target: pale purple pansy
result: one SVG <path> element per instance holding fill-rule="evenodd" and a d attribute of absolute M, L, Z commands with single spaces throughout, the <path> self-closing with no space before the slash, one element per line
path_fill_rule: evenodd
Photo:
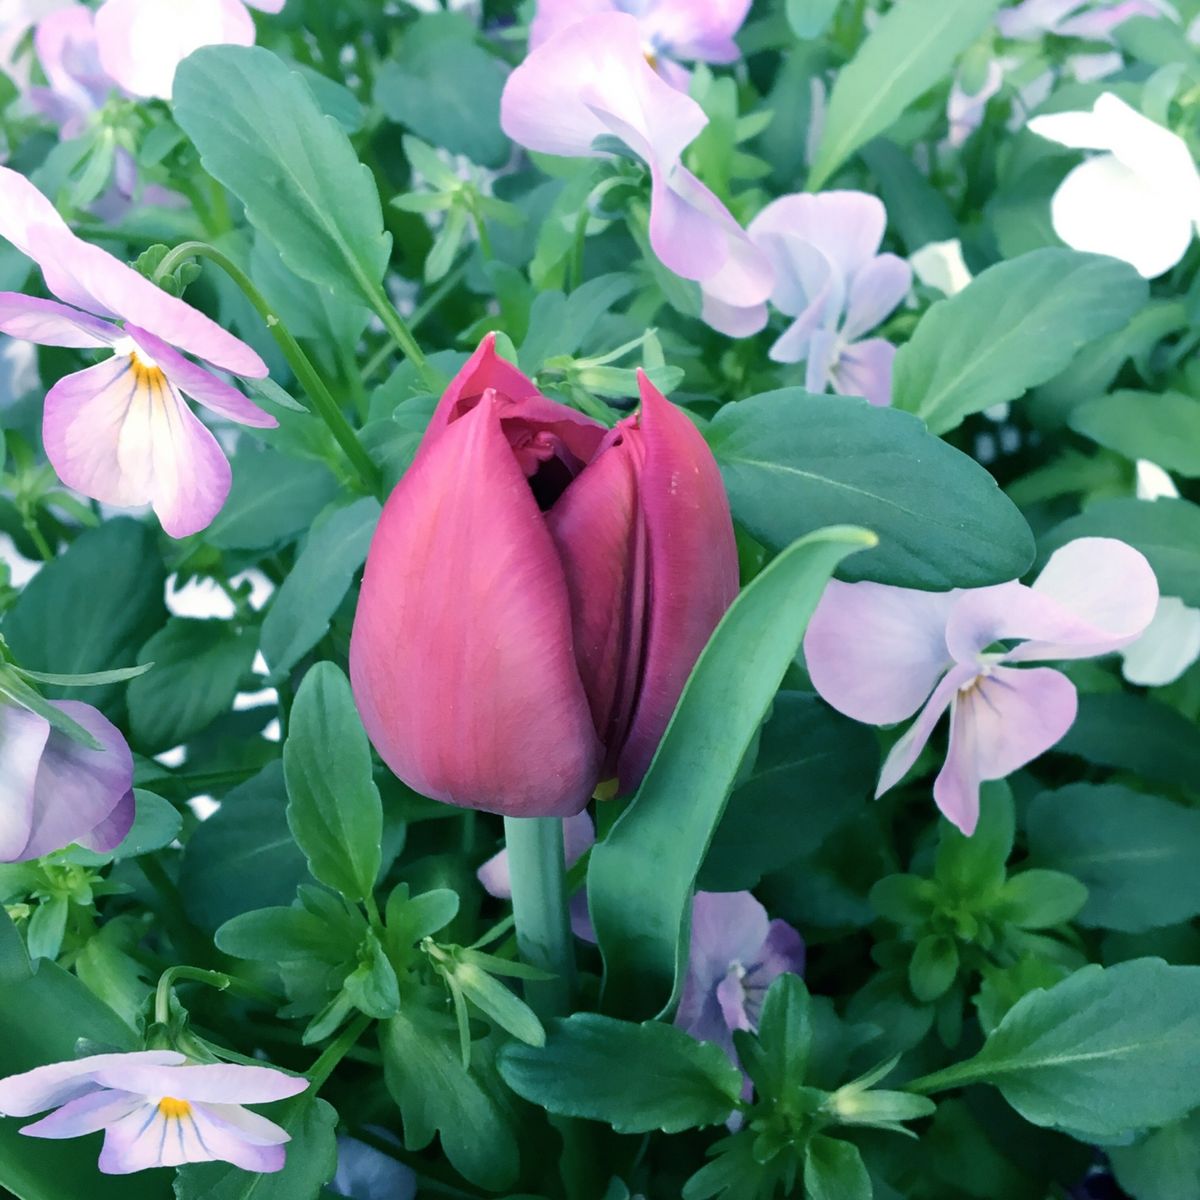
<path fill-rule="evenodd" d="M 412 1169 L 392 1156 L 356 1138 L 344 1136 L 337 1139 L 337 1168 L 333 1180 L 326 1186 L 331 1194 L 353 1200 L 415 1200 L 417 1193 L 417 1177 Z M 381 1141 L 395 1144 L 398 1151 L 403 1147 L 401 1141 L 384 1128 L 370 1128 L 369 1132 Z"/>
<path fill-rule="evenodd" d="M 106 0 L 96 15 L 96 25 L 101 61 L 106 72 L 134 96 L 171 99 L 175 72 L 182 61 L 200 47 L 219 44 L 254 45 L 256 28 L 247 6 L 269 13 L 279 13 L 286 0 Z"/>
<path fill-rule="evenodd" d="M 906 261 L 891 253 L 879 254 L 888 218 L 882 201 L 868 194 L 850 191 L 833 191 L 824 193 L 786 195 L 769 204 L 750 224 L 749 234 L 775 265 L 776 281 L 770 302 L 794 321 L 770 349 L 769 356 L 778 363 L 807 363 L 806 388 L 818 395 L 830 388 L 841 394 L 864 396 L 874 405 L 890 404 L 894 347 L 885 339 L 863 337 L 888 317 L 907 295 L 912 285 L 912 268 Z"/>
<path fill-rule="evenodd" d="M 42 435 L 47 456 L 63 483 L 99 501 L 125 507 L 152 504 L 167 534 L 181 538 L 206 527 L 223 505 L 231 483 L 230 465 L 215 437 L 188 408 L 185 395 L 221 417 L 256 428 L 274 427 L 278 422 L 230 384 L 183 356 L 182 350 L 223 371 L 250 378 L 265 378 L 268 369 L 255 351 L 184 301 L 171 296 L 107 252 L 74 236 L 53 206 L 30 182 L 14 171 L 0 167 L 0 233 L 41 267 L 48 289 L 65 303 L 0 292 L 0 332 L 38 344 L 113 351 L 109 358 L 57 382 L 46 397 Z"/>
<path fill-rule="evenodd" d="M 568 157 L 606 157 L 603 139 L 617 139 L 648 165 L 651 181 L 649 239 L 656 256 L 675 274 L 700 284 L 704 299 L 704 319 L 714 328 L 738 337 L 756 331 L 766 319 L 763 305 L 775 281 L 771 263 L 716 196 L 682 164 L 682 152 L 709 123 L 700 105 L 658 76 L 644 58 L 639 21 L 628 13 L 605 12 L 570 23 L 540 44 L 510 76 L 501 99 L 501 123 L 508 137 L 534 151 Z"/>
<path fill-rule="evenodd" d="M 36 26 L 34 41 L 35 51 L 46 77 L 48 86 L 29 89 L 29 97 L 34 106 L 58 126 L 63 139 L 74 138 L 83 133 L 90 119 L 118 87 L 101 66 L 95 28 L 95 13 L 85 5 L 77 4 L 46 16 Z"/>
<path fill-rule="evenodd" d="M 0 0 L 0 70 L 23 89 L 28 85 L 33 58 L 22 52 L 29 31 L 40 21 L 51 13 L 74 5 L 75 0 Z"/>
<path fill-rule="evenodd" d="M 1026 0 L 997 14 L 996 27 L 1003 36 L 1014 39 L 1031 40 L 1050 34 L 1062 37 L 1074 37 L 1089 40 L 1111 40 L 1113 32 L 1118 26 L 1134 17 L 1177 17 L 1176 10 L 1165 0 L 1118 0 L 1106 3 L 1095 0 Z"/>
<path fill-rule="evenodd" d="M 1200 224 L 1200 174 L 1186 142 L 1172 131 L 1142 115 L 1113 93 L 1105 93 L 1096 100 L 1091 111 L 1051 113 L 1033 118 L 1027 126 L 1033 133 L 1070 148 L 1103 151 L 1073 168 L 1056 191 L 1051 207 L 1054 230 L 1066 244 L 1078 250 L 1110 255 L 1130 263 L 1146 278 L 1155 278 L 1177 265 L 1186 253 Z"/>
<path fill-rule="evenodd" d="M 1076 688 L 1064 674 L 1046 667 L 1024 669 L 1024 663 L 1097 657 L 1126 647 L 1141 635 L 1154 617 L 1159 597 L 1155 574 L 1140 552 L 1115 539 L 1083 537 L 1056 550 L 1032 586 L 1012 582 L 987 588 L 931 593 L 868 582 L 830 583 L 809 625 L 803 648 L 815 690 L 835 709 L 861 722 L 883 726 L 918 718 L 894 745 L 882 768 L 876 796 L 898 784 L 912 768 L 944 713 L 950 712 L 949 751 L 932 789 L 939 810 L 968 836 L 978 823 L 980 783 L 1005 778 L 1055 745 L 1069 731 L 1077 712 Z"/>
<path fill-rule="evenodd" d="M 569 869 L 591 848 L 595 840 L 594 825 L 589 814 L 585 811 L 563 819 L 563 832 L 565 865 Z M 508 850 L 504 849 L 486 861 L 477 872 L 477 878 L 487 893 L 497 899 L 512 900 L 512 889 Z M 572 896 L 569 903 L 571 925 L 575 935 L 586 941 L 596 941 L 589 915 L 586 893 L 581 889 Z"/>
<path fill-rule="evenodd" d="M 785 973 L 802 974 L 805 966 L 805 944 L 798 932 L 783 920 L 771 920 L 760 902 L 749 892 L 719 893 L 698 892 L 693 900 L 688 971 L 674 1024 L 698 1039 L 718 1044 L 733 1061 L 737 1062 L 733 1036 L 735 1030 L 756 1031 L 767 990 L 776 978 Z"/>
<path fill-rule="evenodd" d="M 640 31 L 643 54 L 664 79 L 680 90 L 687 91 L 691 75 L 681 62 L 731 63 L 740 59 L 740 51 L 734 39 L 749 11 L 751 0 L 538 0 L 537 10 L 530 29 L 530 45 L 534 49 L 562 29 L 585 17 L 603 13 L 621 12 L 636 17 Z"/>
<path fill-rule="evenodd" d="M 0 702 L 0 862 L 29 861 L 76 843 L 100 852 L 111 850 L 122 841 L 133 824 L 134 810 L 132 754 L 120 732 L 96 709 L 81 702 L 59 701 L 53 705 L 95 738 L 100 750 L 75 742 L 41 716 L 16 705 Z"/>
<path fill-rule="evenodd" d="M 180 1052 L 159 1050 L 101 1055 L 44 1066 L 0 1080 L 0 1115 L 21 1118 L 51 1109 L 55 1111 L 20 1131 L 29 1137 L 68 1139 L 106 1131 L 98 1168 L 105 1174 L 127 1174 L 153 1168 L 214 1161 L 227 1162 L 250 1172 L 273 1173 L 283 1168 L 289 1134 L 271 1121 L 242 1107 L 290 1098 L 306 1090 L 309 1081 L 272 1068 L 221 1063 L 193 1064 Z"/>

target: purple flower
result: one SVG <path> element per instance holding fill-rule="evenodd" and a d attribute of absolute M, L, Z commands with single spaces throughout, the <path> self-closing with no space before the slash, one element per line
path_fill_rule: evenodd
<path fill-rule="evenodd" d="M 649 236 L 653 251 L 668 268 L 681 277 L 699 282 L 704 296 L 704 319 L 716 329 L 739 337 L 755 331 L 766 321 L 763 305 L 774 283 L 771 264 L 716 196 L 682 165 L 682 153 L 708 123 L 698 103 L 666 83 L 645 61 L 639 21 L 627 13 L 605 12 L 569 24 L 542 42 L 510 76 L 502 96 L 501 123 L 508 137 L 534 151 L 569 157 L 601 157 L 608 153 L 597 139 L 617 139 L 647 164 L 652 179 Z"/>
<path fill-rule="evenodd" d="M 279 13 L 286 0 L 107 0 L 96 14 L 96 30 L 99 42 L 100 59 L 106 72 L 134 96 L 171 99 L 175 71 L 184 58 L 203 46 L 219 44 L 254 45 L 255 25 L 246 5 L 265 12 Z"/>
<path fill-rule="evenodd" d="M 682 61 L 698 61 L 717 64 L 737 62 L 741 55 L 734 38 L 747 16 L 751 0 L 538 0 L 537 12 L 530 28 L 530 46 L 535 49 L 556 33 L 583 18 L 603 13 L 621 12 L 633 16 L 638 23 L 643 53 L 647 60 L 671 85 L 686 93 L 691 74 L 678 64 Z"/>
<path fill-rule="evenodd" d="M 271 1102 L 298 1095 L 308 1087 L 308 1080 L 269 1067 L 190 1063 L 184 1055 L 170 1050 L 97 1055 L 76 1061 L 52 1064 L 0 1080 L 0 1115 L 23 1117 L 54 1108 L 51 1114 L 20 1130 L 28 1136 L 63 1140 L 106 1131 L 98 1168 L 105 1174 L 127 1174 L 151 1168 L 212 1161 L 228 1162 L 247 1171 L 267 1173 L 282 1169 L 289 1135 L 276 1124 L 244 1108 L 242 1104 Z"/>
<path fill-rule="evenodd" d="M 893 725 L 919 713 L 915 722 L 894 745 L 883 766 L 876 796 L 899 783 L 916 761 L 944 712 L 950 711 L 949 750 L 932 792 L 940 811 L 968 836 L 977 824 L 981 781 L 1003 779 L 1056 744 L 1072 726 L 1077 710 L 1077 692 L 1067 676 L 1048 668 L 1021 669 L 1021 663 L 1097 657 L 1134 642 L 1153 618 L 1159 598 L 1156 578 L 1144 556 L 1124 543 L 1108 538 L 1083 538 L 1055 551 L 1032 587 L 1012 582 L 988 588 L 932 593 L 866 582 L 830 584 L 809 626 L 804 643 L 809 672 L 817 692 L 838 711 L 870 725 Z"/>
<path fill-rule="evenodd" d="M 588 813 L 584 811 L 576 815 L 565 818 L 563 822 L 564 852 L 566 865 L 569 870 L 595 842 L 594 825 Z M 479 867 L 477 878 L 487 893 L 497 899 L 512 900 L 512 889 L 508 852 L 505 848 Z M 585 890 L 580 890 L 571 897 L 569 904 L 571 924 L 575 935 L 586 941 L 595 942 L 595 935 L 591 924 Z"/>
<path fill-rule="evenodd" d="M 1119 25 L 1136 16 L 1157 17 L 1176 17 L 1173 8 L 1162 0 L 1118 0 L 1114 3 L 1098 3 L 1085 0 L 1026 0 L 997 14 L 996 25 L 1002 35 L 1012 39 L 1033 40 L 1048 34 L 1092 40 L 1111 41 L 1113 32 Z"/>
<path fill-rule="evenodd" d="M 75 0 L 0 0 L 0 71 L 7 75 L 23 90 L 29 83 L 30 59 L 21 52 L 28 31 L 46 16 L 58 10 L 72 6 Z"/>
<path fill-rule="evenodd" d="M 100 65 L 94 12 L 81 3 L 49 14 L 38 23 L 35 33 L 34 46 L 49 86 L 32 88 L 29 94 L 34 105 L 59 127 L 63 139 L 75 138 L 83 133 L 90 118 L 100 109 L 117 86 Z"/>
<path fill-rule="evenodd" d="M 696 1038 L 720 1045 L 733 1062 L 737 1062 L 733 1040 L 733 1030 L 756 1031 L 767 989 L 783 973 L 802 974 L 805 963 L 805 945 L 799 934 L 783 920 L 769 920 L 765 909 L 750 892 L 722 893 L 698 892 L 693 901 L 688 972 L 674 1024 Z"/>
<path fill-rule="evenodd" d="M 54 705 L 94 737 L 103 746 L 99 751 L 75 742 L 40 716 L 15 705 L 0 703 L 0 863 L 33 860 L 76 842 L 102 853 L 117 846 L 130 830 L 134 816 L 133 757 L 121 733 L 96 709 L 80 702 L 62 701 Z"/>
<path fill-rule="evenodd" d="M 391 1156 L 355 1138 L 339 1137 L 337 1143 L 337 1171 L 328 1188 L 331 1193 L 354 1200 L 415 1200 L 417 1193 L 417 1177 L 411 1169 Z M 381 1140 L 395 1143 L 399 1149 L 401 1144 L 395 1136 L 382 1129 L 370 1129 Z"/>
<path fill-rule="evenodd" d="M 255 351 L 184 301 L 167 294 L 107 252 L 74 236 L 51 203 L 27 179 L 11 170 L 0 167 L 0 234 L 40 265 L 49 290 L 65 303 L 0 292 L 0 332 L 38 344 L 113 351 L 105 361 L 59 380 L 46 397 L 42 435 L 47 456 L 64 484 L 102 502 L 125 507 L 152 504 L 168 535 L 181 538 L 206 527 L 224 504 L 232 478 L 229 464 L 215 437 L 186 406 L 185 394 L 216 414 L 246 425 L 272 428 L 277 422 L 228 383 L 183 356 L 183 350 L 227 372 L 252 378 L 266 377 L 267 368 Z"/>
<path fill-rule="evenodd" d="M 815 194 L 793 194 L 778 199 L 766 207 L 749 226 L 750 236 L 769 256 L 776 268 L 776 283 L 770 298 L 775 307 L 795 320 L 768 352 L 774 362 L 807 362 L 806 389 L 819 394 L 830 388 L 842 394 L 865 396 L 874 405 L 890 404 L 894 348 L 886 339 L 862 337 L 879 324 L 901 303 L 912 285 L 912 270 L 908 263 L 893 254 L 878 254 L 888 219 L 882 202 L 870 195 L 850 190 Z"/>

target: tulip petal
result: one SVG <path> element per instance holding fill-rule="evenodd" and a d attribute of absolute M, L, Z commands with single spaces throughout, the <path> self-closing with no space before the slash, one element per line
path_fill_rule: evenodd
<path fill-rule="evenodd" d="M 122 86 L 138 97 L 171 99 L 176 68 L 190 53 L 206 45 L 221 44 L 254 45 L 255 35 L 254 23 L 240 0 L 107 0 L 96 15 L 96 31 L 102 67 Z"/>
<path fill-rule="evenodd" d="M 38 769 L 51 731 L 48 721 L 20 707 L 0 703 L 0 861 L 5 863 L 18 861 L 28 842 L 32 825 Z"/>
<path fill-rule="evenodd" d="M 98 710 L 79 701 L 57 701 L 54 705 L 89 732 L 102 744 L 102 751 L 83 746 L 54 729 L 50 732 L 38 771 L 29 838 L 20 856 L 24 860 L 38 858 L 87 836 L 110 818 L 130 794 L 133 781 L 133 758 L 123 736 Z"/>
<path fill-rule="evenodd" d="M 638 696 L 645 646 L 649 546 L 639 489 L 646 454 L 643 436 L 632 419 L 621 424 L 590 466 L 569 487 L 545 519 L 563 564 L 572 614 L 575 655 L 598 736 L 608 750 L 602 773 L 606 779 L 614 774 L 621 748 L 628 734 Z"/>
<path fill-rule="evenodd" d="M 243 425 L 258 428 L 276 428 L 279 422 L 234 387 L 219 379 L 206 369 L 191 362 L 158 337 L 133 324 L 126 324 L 125 331 L 159 366 L 170 381 L 183 393 L 211 411 Z"/>
<path fill-rule="evenodd" d="M 107 322 L 57 302 L 29 297 L 19 293 L 0 293 L 0 332 L 15 338 L 39 344 L 75 348 L 101 348 L 113 345 L 122 335 L 121 331 Z"/>
<path fill-rule="evenodd" d="M 486 390 L 491 390 L 515 400 L 539 395 L 535 384 L 517 368 L 499 356 L 495 349 L 496 333 L 488 333 L 475 351 L 448 386 L 437 406 L 424 439 L 426 443 L 434 440 L 447 426 L 470 410 Z"/>
<path fill-rule="evenodd" d="M 946 762 L 934 783 L 934 799 L 942 813 L 966 835 L 973 834 L 978 819 L 980 782 L 1004 778 L 1041 755 L 1065 735 L 1075 719 L 1078 704 L 1075 688 L 1064 675 L 1047 667 L 1022 670 L 1000 667 L 958 694 L 952 712 L 951 732 Z"/>
<path fill-rule="evenodd" d="M 641 425 L 646 455 L 639 491 L 649 543 L 650 576 L 642 685 L 630 732 L 620 757 L 619 772 L 622 790 L 635 789 L 649 765 L 697 659 L 739 590 L 739 569 L 731 515 L 719 469 L 701 433 L 682 411 L 670 404 L 640 371 Z"/>
<path fill-rule="evenodd" d="M 935 688 L 914 723 L 892 747 L 882 766 L 875 794 L 877 799 L 902 780 L 914 764 L 930 738 L 943 713 L 952 705 L 961 688 L 968 686 L 978 673 L 969 665 L 962 665 L 952 669 Z"/>
<path fill-rule="evenodd" d="M 906 719 L 917 711 L 953 662 L 945 637 L 946 624 L 960 593 L 933 593 L 867 582 L 847 584 L 836 580 L 829 583 L 808 626 L 804 641 L 805 658 L 812 683 L 822 698 L 834 708 L 856 720 L 875 725 L 890 725 Z"/>
<path fill-rule="evenodd" d="M 81 1059 L 44 1065 L 23 1073 L 0 1079 L 0 1114 L 12 1117 L 24 1117 L 53 1108 L 96 1090 L 98 1086 L 93 1080 L 96 1072 L 114 1064 L 139 1065 L 145 1064 L 178 1065 L 186 1061 L 185 1056 L 175 1051 L 143 1051 L 92 1056 Z"/>
<path fill-rule="evenodd" d="M 429 442 L 388 501 L 370 550 L 351 643 L 351 676 L 359 709 L 377 751 L 400 778 L 424 794 L 451 803 L 514 815 L 572 815 L 585 807 L 597 780 L 601 752 L 573 653 L 570 612 L 563 569 L 537 503 L 501 429 L 495 393 L 487 391 L 474 408 Z"/>
<path fill-rule="evenodd" d="M 136 371 L 129 357 L 118 356 L 60 380 L 46 397 L 42 437 L 48 458 L 65 485 L 103 502 L 126 507 L 152 503 L 167 534 L 181 539 L 206 527 L 223 505 L 231 483 L 230 465 L 212 433 L 195 417 L 175 388 L 158 371 Z"/>

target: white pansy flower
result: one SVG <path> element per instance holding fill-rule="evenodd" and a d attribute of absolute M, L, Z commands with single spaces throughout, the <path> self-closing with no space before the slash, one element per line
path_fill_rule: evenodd
<path fill-rule="evenodd" d="M 961 243 L 958 238 L 944 241 L 928 243 L 910 256 L 909 261 L 917 277 L 924 285 L 938 290 L 949 296 L 959 293 L 969 285 L 973 277 L 965 262 Z"/>
<path fill-rule="evenodd" d="M 1075 249 L 1110 255 L 1130 263 L 1145 277 L 1154 278 L 1173 268 L 1185 255 L 1200 219 L 1200 173 L 1184 140 L 1141 114 L 1114 94 L 1101 95 L 1090 112 L 1067 112 L 1035 117 L 1028 126 L 1036 134 L 1069 147 L 1105 152 L 1086 160 L 1066 177 L 1052 200 L 1052 219 L 1058 237 Z"/>
<path fill-rule="evenodd" d="M 1140 638 L 1122 651 L 1124 677 L 1128 682 L 1141 686 L 1163 686 L 1175 681 L 1200 657 L 1200 610 L 1186 606 L 1178 597 L 1162 597 L 1152 621 Z"/>

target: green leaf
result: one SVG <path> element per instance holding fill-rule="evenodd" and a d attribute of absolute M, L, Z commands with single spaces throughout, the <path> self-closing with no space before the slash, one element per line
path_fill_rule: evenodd
<path fill-rule="evenodd" d="M 1195 1193 L 1200 1176 L 1200 1111 L 1183 1120 L 1164 1127 L 1132 1146 L 1114 1146 L 1107 1151 L 1114 1175 L 1124 1191 L 1140 1200 L 1177 1200 Z"/>
<path fill-rule="evenodd" d="M 1188 920 L 1200 913 L 1200 811 L 1115 784 L 1099 786 L 1081 783 L 1036 796 L 1027 810 L 1026 825 L 1031 855 L 1038 862 L 1069 873 L 1087 886 L 1087 901 L 1077 919 L 1082 924 L 1136 933 Z"/>
<path fill-rule="evenodd" d="M 1076 755 L 1091 763 L 1131 771 L 1148 780 L 1195 791 L 1200 780 L 1200 740 L 1196 737 L 1194 724 L 1174 709 L 1130 692 L 1108 694 L 1085 694 L 1080 697 L 1079 712 L 1072 729 L 1055 747 L 1055 752 Z"/>
<path fill-rule="evenodd" d="M 381 281 L 390 256 L 391 238 L 384 230 L 382 207 L 370 169 L 360 163 L 345 132 L 332 117 L 324 115 L 305 79 L 264 48 L 223 45 L 204 47 L 188 57 L 175 74 L 174 116 L 199 150 L 205 169 L 242 201 L 249 222 L 275 245 L 287 266 L 304 280 L 331 288 L 345 299 L 372 304 L 381 294 Z"/>
<path fill-rule="evenodd" d="M 952 5 L 940 0 L 898 0 L 873 28 L 851 62 L 840 71 L 831 95 L 824 129 L 807 183 L 808 191 L 817 191 L 856 150 L 888 128 L 919 96 L 950 74 L 956 59 L 986 28 L 1001 0 L 956 0 Z"/>
<path fill-rule="evenodd" d="M 243 913 L 224 923 L 215 934 L 214 942 L 224 954 L 251 961 L 282 963 L 299 962 L 309 959 L 321 962 L 339 962 L 353 951 L 353 946 L 343 946 L 337 930 L 303 907 L 297 905 L 290 907 L 271 907 Z"/>
<path fill-rule="evenodd" d="M 359 964 L 346 979 L 343 989 L 346 996 L 361 1012 L 378 1020 L 386 1019 L 395 1015 L 401 1005 L 397 976 L 376 934 L 369 928 L 359 951 Z"/>
<path fill-rule="evenodd" d="M 997 916 L 1023 929 L 1044 929 L 1065 923 L 1077 917 L 1088 900 L 1088 888 L 1071 874 L 1056 870 L 1029 869 L 1009 878 L 1002 889 L 996 907 Z"/>
<path fill-rule="evenodd" d="M 308 877 L 304 858 L 289 829 L 286 817 L 287 798 L 282 766 L 277 760 L 266 767 L 256 776 L 226 794 L 217 812 L 201 823 L 188 840 L 181 860 L 180 889 L 188 916 L 203 929 L 213 930 L 238 914 L 292 902 L 298 885 Z"/>
<path fill-rule="evenodd" d="M 1044 558 L 1069 541 L 1083 537 L 1110 537 L 1124 541 L 1144 554 L 1156 573 L 1162 595 L 1178 597 L 1190 606 L 1200 606 L 1200 506 L 1183 499 L 1161 499 L 1151 502 L 1130 498 L 1096 501 L 1080 514 L 1061 523 L 1039 540 L 1039 551 Z"/>
<path fill-rule="evenodd" d="M 332 1179 L 337 1167 L 336 1112 L 327 1102 L 307 1092 L 280 1104 L 262 1107 L 261 1112 L 291 1134 L 283 1170 L 270 1174 L 259 1174 L 245 1171 L 225 1163 L 192 1164 L 180 1168 L 176 1176 L 174 1200 L 316 1200 L 324 1184 Z"/>
<path fill-rule="evenodd" d="M 401 1110 L 406 1148 L 411 1151 L 423 1150 L 440 1132 L 442 1149 L 452 1165 L 467 1181 L 490 1190 L 501 1190 L 513 1184 L 519 1168 L 518 1151 L 509 1115 L 497 1097 L 502 1092 L 480 1041 L 472 1045 L 470 1072 L 463 1065 L 459 1051 L 457 1027 L 454 1018 L 432 1009 L 428 998 L 407 1005 L 381 1029 L 386 1085 Z"/>
<path fill-rule="evenodd" d="M 955 941 L 947 936 L 928 934 L 918 942 L 909 966 L 909 984 L 914 996 L 923 1003 L 930 1003 L 942 997 L 953 983 L 958 971 L 959 958 Z"/>
<path fill-rule="evenodd" d="M 1159 959 L 1143 958 L 1105 968 L 1090 964 L 1050 989 L 1033 991 L 1015 1003 L 973 1059 L 919 1081 L 923 1092 L 975 1082 L 991 1082 L 1025 1119 L 1036 1125 L 1062 1128 L 1083 1140 L 1116 1139 L 1132 1131 L 1163 1125 L 1181 1118 L 1200 1105 L 1200 967 L 1170 965 Z"/>
<path fill-rule="evenodd" d="M 306 676 L 296 696 L 282 758 L 289 796 L 288 822 L 315 878 L 355 901 L 370 895 L 381 866 L 382 804 L 372 776 L 370 745 L 357 713 L 348 680 L 336 665 L 326 662 L 315 665 Z"/>
<path fill-rule="evenodd" d="M 141 665 L 79 675 L 68 675 L 34 671 L 16 665 L 13 669 L 30 681 L 66 688 L 88 688 L 124 682 L 140 677 L 152 668 L 153 662 Z"/>
<path fill-rule="evenodd" d="M 140 648 L 165 619 L 164 591 L 165 573 L 152 530 L 128 518 L 117 518 L 79 536 L 65 553 L 45 565 L 26 586 L 1 627 L 17 663 L 32 670 L 78 675 L 115 669 L 134 662 Z M 88 701 L 107 712 L 119 700 L 122 686 L 114 684 L 95 689 Z M 63 688 L 49 687 L 45 691 L 53 698 L 65 694 Z"/>
<path fill-rule="evenodd" d="M 1170 390 L 1160 394 L 1132 391 L 1118 391 L 1089 401 L 1072 410 L 1069 420 L 1071 428 L 1132 461 L 1148 459 L 1171 471 L 1190 478 L 1200 476 L 1200 400 Z"/>
<path fill-rule="evenodd" d="M 815 850 L 833 830 L 856 815 L 874 788 L 878 763 L 877 739 L 869 728 L 835 713 L 813 694 L 784 691 L 776 697 L 772 714 L 764 728 L 754 766 L 733 793 L 706 856 L 699 883 L 703 891 L 732 891 L 755 887 L 762 877 Z"/>
<path fill-rule="evenodd" d="M 635 798 L 591 856 L 588 882 L 590 907 L 605 965 L 604 1001 L 613 1010 L 646 1018 L 668 1009 L 681 990 L 685 968 L 690 906 L 695 882 L 741 762 L 802 639 L 808 621 L 833 570 L 848 554 L 875 544 L 871 535 L 859 529 L 822 530 L 796 543 L 771 563 L 735 601 L 697 663 L 653 762 Z M 681 810 L 689 813 L 686 824 L 679 821 Z"/>
<path fill-rule="evenodd" d="M 1060 373 L 1086 344 L 1124 327 L 1148 299 L 1147 283 L 1131 266 L 1107 256 L 1080 253 L 1059 247 L 1036 250 L 985 270 L 963 291 L 931 306 L 911 339 L 896 355 L 893 380 L 893 405 L 921 416 L 934 434 L 946 433 L 971 414 L 1000 403 L 1014 400 Z"/>
<path fill-rule="evenodd" d="M 460 960 L 452 969 L 453 980 L 465 997 L 483 1012 L 486 1017 L 513 1037 L 530 1046 L 541 1047 L 545 1042 L 545 1030 L 534 1012 L 507 987 L 473 962 Z"/>
<path fill-rule="evenodd" d="M 500 98 L 508 72 L 503 63 L 476 43 L 472 24 L 460 14 L 442 13 L 423 17 L 400 41 L 396 58 L 379 69 L 374 100 L 391 120 L 405 125 L 420 137 L 455 154 L 461 154 L 482 165 L 498 167 L 507 162 L 512 147 L 499 125 Z"/>
<path fill-rule="evenodd" d="M 330 623 L 364 561 L 381 512 L 378 501 L 367 496 L 318 520 L 293 568 L 274 597 L 263 624 L 260 646 L 275 681 L 283 678 L 329 631 Z"/>
<path fill-rule="evenodd" d="M 0 696 L 47 721 L 56 730 L 75 742 L 93 750 L 103 750 L 102 742 L 55 704 L 46 699 L 10 666 L 0 664 Z"/>
<path fill-rule="evenodd" d="M 826 1136 L 815 1136 L 805 1150 L 804 1181 L 806 1200 L 870 1200 L 873 1194 L 870 1178 L 857 1148 L 849 1142 Z"/>
<path fill-rule="evenodd" d="M 879 548 L 853 558 L 838 570 L 841 577 L 930 590 L 991 585 L 1021 576 L 1033 562 L 1034 544 L 1027 523 L 986 470 L 966 455 L 929 434 L 913 416 L 838 396 L 812 396 L 798 389 L 784 389 L 723 407 L 706 432 L 723 474 L 735 518 L 770 549 L 780 550 L 796 538 L 831 523 L 856 523 L 872 530 L 879 537 Z"/>
<path fill-rule="evenodd" d="M 606 1122 L 618 1133 L 681 1132 L 688 1129 L 719 1124 L 728 1119 L 740 1096 L 742 1076 L 718 1046 L 696 1040 L 682 1030 L 656 1021 L 632 1024 L 588 1012 L 552 1022 L 542 1049 L 511 1044 L 501 1053 L 500 1068 L 503 1078 L 517 1094 L 554 1114 Z"/>
<path fill-rule="evenodd" d="M 50 962 L 42 961 L 34 973 L 9 917 L 0 909 L 0 1078 L 73 1057 L 80 1037 L 124 1052 L 139 1049 L 134 1032 L 76 978 Z M 99 1138 L 65 1141 L 48 1141 L 23 1136 L 18 1129 L 29 1122 L 0 1118 L 0 1185 L 20 1200 L 62 1200 L 84 1196 L 91 1200 L 168 1200 L 170 1193 L 169 1175 L 152 1171 L 124 1177 L 103 1176 L 97 1169 Z"/>
<path fill-rule="evenodd" d="M 174 617 L 142 647 L 138 661 L 155 664 L 152 670 L 129 683 L 127 698 L 133 737 L 138 746 L 149 753 L 158 753 L 188 741 L 231 708 L 243 678 L 251 671 L 256 646 L 254 630 L 240 631 L 227 621 Z"/>
<path fill-rule="evenodd" d="M 839 0 L 786 0 L 786 15 L 789 26 L 797 37 L 806 40 L 820 37 L 826 33 L 838 8 Z"/>
<path fill-rule="evenodd" d="M 788 1090 L 804 1083 L 814 1037 L 810 995 L 801 977 L 789 972 L 778 976 L 769 987 L 760 1017 L 756 1043 L 750 1042 L 750 1054 L 742 1053 L 743 1042 L 739 1047 L 739 1059 L 754 1081 L 757 1095 L 780 1101 L 788 1095 Z"/>

